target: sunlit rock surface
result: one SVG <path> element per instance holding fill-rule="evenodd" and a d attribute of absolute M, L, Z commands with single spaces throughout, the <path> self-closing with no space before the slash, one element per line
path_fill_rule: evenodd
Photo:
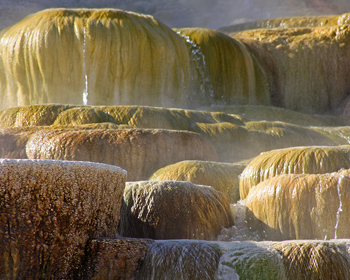
<path fill-rule="evenodd" d="M 158 170 L 151 176 L 149 180 L 160 181 L 171 180 L 191 182 L 195 184 L 211 186 L 215 189 L 224 193 L 231 203 L 236 203 L 239 199 L 239 179 L 238 177 L 245 168 L 246 164 L 242 163 L 233 164 L 207 161 L 183 161 L 164 167 Z"/>
<path fill-rule="evenodd" d="M 188 131 L 197 132 L 206 138 L 215 148 L 220 162 L 235 162 L 252 158 L 262 152 L 278 148 L 283 148 L 291 146 L 310 145 L 330 145 L 347 144 L 349 139 L 340 136 L 336 129 L 329 126 L 338 124 L 347 125 L 346 119 L 333 116 L 328 118 L 297 113 L 293 115 L 290 111 L 286 114 L 290 115 L 291 119 L 299 117 L 304 119 L 304 115 L 312 119 L 318 124 L 319 119 L 329 127 L 308 127 L 292 124 L 287 122 L 243 120 L 245 113 L 240 115 L 220 112 L 213 112 L 141 106 L 80 106 L 52 105 L 34 105 L 1 110 L 0 115 L 0 127 L 40 126 L 40 129 L 45 130 L 53 128 L 96 129 L 155 128 Z M 261 110 L 257 107 L 263 119 L 265 109 Z M 3 135 L 7 131 L 17 131 L 12 128 L 8 130 L 4 130 Z M 281 109 L 282 117 L 285 112 Z M 343 127 L 344 132 L 347 127 Z"/>
<path fill-rule="evenodd" d="M 41 11 L 28 17 L 0 33 L 0 84 L 2 104 L 1 108 L 22 105 L 50 103 L 89 104 L 137 104 L 166 106 L 180 104 L 187 106 L 187 97 L 194 89 L 190 89 L 190 61 L 187 47 L 180 37 L 172 30 L 151 16 L 113 9 L 53 9 Z"/>
<path fill-rule="evenodd" d="M 90 130 L 48 129 L 37 132 L 31 136 L 26 145 L 26 153 L 29 159 L 45 159 L 74 160 L 98 162 L 120 166 L 128 171 L 128 181 L 140 180 L 145 179 L 158 169 L 167 165 L 183 160 L 217 160 L 217 155 L 215 150 L 211 143 L 198 134 L 184 131 L 178 131 L 153 129 L 96 129 Z"/>
<path fill-rule="evenodd" d="M 290 148 L 273 150 L 263 153 L 251 160 L 242 173 L 240 177 L 240 196 L 242 200 L 248 195 L 249 191 L 252 187 L 265 180 L 281 174 L 319 174 L 333 172 L 350 168 L 350 146 L 337 146 L 331 147 L 311 146 L 309 147 L 294 147 Z"/>
<path fill-rule="evenodd" d="M 270 94 L 266 74 L 258 61 L 247 48 L 244 44 L 224 34 L 214 30 L 195 28 L 183 28 L 174 30 L 185 36 L 198 45 L 205 59 L 205 64 L 203 68 L 212 88 L 212 97 L 215 104 L 250 104 L 271 105 Z"/>
<path fill-rule="evenodd" d="M 219 192 L 208 186 L 196 185 L 189 182 L 173 181 L 142 181 L 140 182 L 128 182 L 125 189 L 121 211 L 121 219 L 119 225 L 119 232 L 122 236 L 129 237 L 160 239 L 192 239 L 211 240 L 215 239 L 222 227 L 230 227 L 233 223 L 228 200 L 223 193 Z"/>
<path fill-rule="evenodd" d="M 120 209 L 126 176 L 126 172 L 119 167 L 93 163 L 40 160 L 14 160 L 0 159 L 0 277 L 6 279 L 66 278 L 79 265 L 84 254 L 84 247 L 89 239 L 103 236 L 108 237 L 115 237 L 120 216 Z"/>
<path fill-rule="evenodd" d="M 310 27 L 320 27 L 329 26 L 346 25 L 350 23 L 350 14 L 343 14 L 341 15 L 319 16 L 311 16 L 291 17 L 271 18 L 269 19 L 259 20 L 252 22 L 248 22 L 240 24 L 233 25 L 225 27 L 219 28 L 219 31 L 223 32 L 228 33 L 236 32 L 251 29 L 260 29 L 283 28 L 287 28 Z"/>
<path fill-rule="evenodd" d="M 252 228 L 260 233 L 265 239 L 272 240 L 301 239 L 325 239 L 348 238 L 350 235 L 350 230 L 348 222 L 350 213 L 350 196 L 349 188 L 350 184 L 349 169 L 342 170 L 337 173 L 315 174 L 296 174 L 280 175 L 263 181 L 251 189 L 245 200 L 245 204 L 247 208 L 247 215 L 248 223 Z"/>
<path fill-rule="evenodd" d="M 330 242 L 320 241 L 287 241 L 276 243 L 272 243 L 272 245 L 276 250 L 282 254 L 282 259 L 286 273 L 288 279 L 348 279 L 350 276 L 350 269 L 349 246 L 346 242 L 348 240 L 343 240 Z"/>
<path fill-rule="evenodd" d="M 250 105 L 231 105 L 229 106 L 217 106 L 205 107 L 201 108 L 202 110 L 209 111 L 213 112 L 218 111 L 228 114 L 232 114 L 237 115 L 241 117 L 243 121 L 247 122 L 252 121 L 263 121 L 274 122 L 278 121 L 297 125 L 302 126 L 345 126 L 350 125 L 350 120 L 347 118 L 335 115 L 320 115 L 304 113 L 298 112 L 283 108 L 271 106 L 257 105 L 258 106 Z"/>
<path fill-rule="evenodd" d="M 347 78 L 350 70 L 346 62 L 350 54 L 349 41 L 349 25 L 344 26 L 305 28 L 275 29 L 260 29 L 244 31 L 232 34 L 233 38 L 243 41 L 247 46 L 256 56 L 265 70 L 269 78 L 269 83 L 271 90 L 271 96 L 276 104 L 281 107 L 307 113 L 331 113 L 336 111 L 346 97 L 349 90 L 349 81 Z"/>

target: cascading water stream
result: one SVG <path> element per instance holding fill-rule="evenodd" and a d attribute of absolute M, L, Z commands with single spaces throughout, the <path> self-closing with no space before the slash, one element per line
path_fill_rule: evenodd
<path fill-rule="evenodd" d="M 200 46 L 193 41 L 187 36 L 184 35 L 179 32 L 175 32 L 182 38 L 188 47 L 190 51 L 190 57 L 196 69 L 199 76 L 199 89 L 202 96 L 201 101 L 203 106 L 209 105 L 213 106 L 219 104 L 214 104 L 214 92 L 212 84 L 211 84 L 206 64 L 206 60 L 204 55 L 201 50 Z M 190 102 L 191 104 L 191 99 Z"/>
<path fill-rule="evenodd" d="M 89 95 L 88 88 L 88 79 L 87 75 L 86 58 L 86 28 L 84 25 L 83 32 L 83 69 L 84 81 L 83 98 L 83 103 L 85 106 L 88 105 L 88 93 Z"/>
<path fill-rule="evenodd" d="M 342 175 L 341 174 L 337 183 L 337 188 L 339 200 L 339 206 L 336 215 L 336 221 L 335 228 L 334 239 L 337 239 L 337 235 L 338 227 L 340 219 L 340 213 L 343 211 L 342 206 L 342 199 L 340 189 L 341 182 L 344 180 L 344 176 Z"/>
<path fill-rule="evenodd" d="M 248 240 L 255 241 L 263 240 L 263 238 L 259 236 L 259 234 L 251 230 L 246 219 L 246 208 L 244 200 L 240 200 L 235 204 L 231 204 L 231 210 L 233 213 L 235 225 L 229 228 L 223 228 L 220 233 L 220 234 L 217 238 L 218 241 L 225 241 L 229 242 L 234 241 L 244 241 Z"/>

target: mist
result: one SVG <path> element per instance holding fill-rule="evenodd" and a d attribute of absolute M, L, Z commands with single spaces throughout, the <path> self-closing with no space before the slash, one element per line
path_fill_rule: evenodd
<path fill-rule="evenodd" d="M 29 14 L 48 8 L 114 8 L 152 15 L 156 18 L 172 28 L 191 27 L 200 27 L 216 29 L 225 26 L 262 19 L 281 17 L 329 15 L 345 13 L 350 11 L 350 0 L 334 0 L 331 4 L 324 0 L 268 0 L 264 1 L 258 0 L 194 0 L 190 1 L 182 0 L 143 0 L 139 1 L 135 0 L 89 0 L 85 1 L 79 0 L 62 0 L 58 1 L 38 0 L 20 0 L 16 1 L 6 0 L 0 0 L 0 29 L 14 24 Z"/>

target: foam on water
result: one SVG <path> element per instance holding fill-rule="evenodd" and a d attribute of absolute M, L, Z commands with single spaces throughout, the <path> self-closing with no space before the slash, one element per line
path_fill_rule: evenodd
<path fill-rule="evenodd" d="M 263 239 L 256 233 L 252 231 L 248 224 L 246 217 L 246 208 L 244 200 L 240 200 L 235 204 L 231 204 L 231 210 L 234 217 L 234 221 L 235 225 L 230 228 L 223 228 L 217 238 L 218 241 L 242 241 L 251 240 L 258 241 Z"/>

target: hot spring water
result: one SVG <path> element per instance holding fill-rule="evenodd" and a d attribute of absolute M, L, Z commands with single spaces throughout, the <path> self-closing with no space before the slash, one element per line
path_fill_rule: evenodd
<path fill-rule="evenodd" d="M 239 36 L 235 39 L 212 30 L 196 29 L 181 29 L 173 31 L 152 17 L 115 10 L 68 10 L 61 9 L 44 11 L 28 17 L 16 25 L 2 31 L 0 42 L 0 87 L 1 109 L 23 105 L 57 103 L 92 105 L 110 104 L 127 105 L 131 104 L 168 107 L 195 108 L 204 106 L 242 104 L 294 106 L 293 102 L 284 98 L 282 89 L 292 81 L 284 80 L 279 84 L 271 85 L 274 74 L 285 75 L 271 56 L 263 58 L 256 43 L 248 44 L 251 34 Z M 273 233 L 275 228 L 267 228 L 261 232 L 249 224 L 246 215 L 248 205 L 241 201 L 232 206 L 235 225 L 221 231 L 217 241 L 179 240 L 159 240 L 151 243 L 137 277 L 143 279 L 302 279 L 350 279 L 350 241 L 342 238 L 349 238 L 345 223 L 348 219 L 349 197 L 346 193 L 347 175 L 339 174 L 332 198 L 336 200 L 335 221 L 331 235 L 325 234 L 317 240 L 294 240 L 279 242 L 269 239 L 269 229 Z M 341 89 L 329 109 L 333 110 L 342 101 L 348 85 L 343 81 Z M 275 189 L 271 188 L 270 193 L 281 192 L 281 185 Z M 347 55 L 347 47 L 342 45 L 340 52 Z M 323 100 L 316 100 L 315 111 L 320 103 L 323 109 Z M 263 196 L 258 194 L 256 199 L 263 203 Z M 319 211 L 327 212 L 325 203 Z M 297 191 L 290 196 L 294 198 L 299 195 Z M 317 80 L 311 86 L 317 88 Z M 260 64 L 259 59 L 267 64 Z M 254 204 L 249 210 L 254 211 Z M 320 196 L 319 201 L 325 200 Z"/>

